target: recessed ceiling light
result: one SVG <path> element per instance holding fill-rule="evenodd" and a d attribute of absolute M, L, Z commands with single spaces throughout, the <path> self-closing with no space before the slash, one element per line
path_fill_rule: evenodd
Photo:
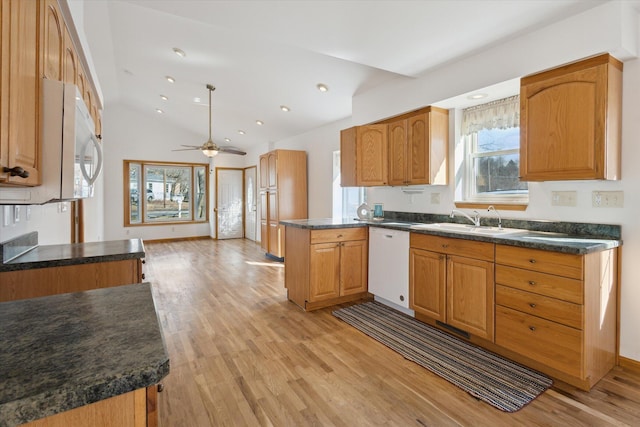
<path fill-rule="evenodd" d="M 290 110 L 290 108 L 284 105 L 282 105 L 281 104 L 280 109 L 285 112 L 289 112 Z"/>
<path fill-rule="evenodd" d="M 325 84 L 321 83 L 320 83 L 315 87 L 321 92 L 327 92 L 329 89 Z"/>
<path fill-rule="evenodd" d="M 168 82 L 173 83 L 175 82 L 175 79 L 171 76 L 167 76 L 165 77 Z"/>
<path fill-rule="evenodd" d="M 245 134 L 245 131 L 241 130 L 238 130 L 238 134 L 243 135 Z"/>
<path fill-rule="evenodd" d="M 264 122 L 260 120 L 256 120 L 256 124 L 259 126 L 261 126 L 265 123 Z"/>
<path fill-rule="evenodd" d="M 472 94 L 467 96 L 468 100 L 469 99 L 475 100 L 485 98 L 489 95 L 485 93 L 475 93 L 477 94 Z"/>
<path fill-rule="evenodd" d="M 160 97 L 163 101 L 167 101 L 168 99 L 169 98 L 165 95 L 160 95 Z"/>
<path fill-rule="evenodd" d="M 199 103 L 201 102 L 201 98 L 199 97 L 194 97 L 193 100 L 194 103 Z"/>
<path fill-rule="evenodd" d="M 224 141 L 228 143 L 229 141 L 230 143 L 231 139 L 227 137 L 228 138 L 224 138 Z"/>
<path fill-rule="evenodd" d="M 158 114 L 162 114 L 165 112 L 161 109 L 157 108 L 156 111 Z"/>
<path fill-rule="evenodd" d="M 185 56 L 186 58 L 186 53 L 182 50 L 178 48 L 173 48 L 174 53 L 179 56 L 184 58 Z"/>

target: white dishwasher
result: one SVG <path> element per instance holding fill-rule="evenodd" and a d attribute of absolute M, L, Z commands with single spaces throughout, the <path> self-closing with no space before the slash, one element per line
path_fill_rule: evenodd
<path fill-rule="evenodd" d="M 409 232 L 376 227 L 369 227 L 369 257 L 368 280 L 368 291 L 374 295 L 376 300 L 413 316 L 414 312 L 409 309 Z"/>

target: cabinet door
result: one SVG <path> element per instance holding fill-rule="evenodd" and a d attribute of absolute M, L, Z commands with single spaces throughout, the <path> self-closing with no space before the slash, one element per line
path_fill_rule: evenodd
<path fill-rule="evenodd" d="M 368 253 L 368 247 L 367 240 L 361 240 L 357 241 L 347 241 L 341 243 L 340 252 L 340 295 L 343 296 L 367 291 Z"/>
<path fill-rule="evenodd" d="M 78 66 L 78 59 L 77 54 L 70 35 L 67 28 L 65 26 L 64 39 L 63 71 L 63 81 L 68 83 L 77 84 Z"/>
<path fill-rule="evenodd" d="M 43 70 L 43 76 L 51 80 L 62 81 L 64 76 L 64 49 L 65 25 L 59 10 L 57 0 L 47 0 L 43 3 L 45 8 L 44 17 L 43 46 L 42 50 Z"/>
<path fill-rule="evenodd" d="M 310 278 L 309 301 L 313 302 L 340 297 L 340 248 L 339 243 L 335 243 L 310 244 Z"/>
<path fill-rule="evenodd" d="M 261 248 L 267 253 L 269 249 L 269 239 L 268 216 L 268 193 L 261 190 L 260 195 L 260 213 L 261 235 Z"/>
<path fill-rule="evenodd" d="M 356 163 L 358 186 L 370 186 L 387 185 L 388 177 L 388 161 L 387 154 L 388 146 L 387 125 L 368 125 L 356 127 Z"/>
<path fill-rule="evenodd" d="M 410 308 L 417 312 L 443 322 L 446 321 L 445 311 L 446 283 L 446 255 L 434 252 L 427 251 L 410 248 L 409 273 L 409 286 L 410 290 L 409 301 Z"/>
<path fill-rule="evenodd" d="M 389 185 L 403 185 L 407 184 L 407 122 L 405 119 L 389 124 L 388 148 L 389 166 Z"/>
<path fill-rule="evenodd" d="M 446 323 L 483 338 L 493 341 L 494 337 L 494 280 L 493 263 L 479 260 L 455 256 L 447 256 L 447 310 Z"/>
<path fill-rule="evenodd" d="M 581 179 L 601 179 L 605 177 L 605 130 L 607 126 L 607 65 L 602 65 L 521 86 L 521 179 L 535 181 Z"/>
<path fill-rule="evenodd" d="M 429 164 L 430 158 L 430 144 L 429 113 L 425 114 L 419 114 L 408 119 L 407 140 L 407 184 L 430 184 Z"/>
<path fill-rule="evenodd" d="M 268 188 L 268 156 L 269 155 L 265 154 L 260 156 L 259 160 L 260 178 L 259 182 L 260 188 L 260 189 L 264 189 Z"/>
<path fill-rule="evenodd" d="M 278 165 L 277 152 L 272 152 L 268 154 L 268 188 L 277 188 L 277 177 L 278 173 L 277 172 Z"/>
<path fill-rule="evenodd" d="M 40 38 L 40 27 L 42 15 L 41 3 L 34 1 L 11 0 L 2 2 L 2 56 L 8 63 L 2 63 L 3 83 L 7 86 L 2 88 L 2 125 L 0 131 L 0 154 L 2 162 L 1 167 L 20 167 L 29 173 L 29 178 L 13 177 L 0 173 L 0 180 L 13 184 L 31 186 L 40 184 L 40 80 L 41 76 L 39 56 Z"/>
<path fill-rule="evenodd" d="M 9 78 L 9 48 L 10 26 L 10 13 L 9 2 L 5 0 L 0 0 L 0 182 L 4 182 L 8 178 L 8 174 L 2 172 L 2 166 L 9 166 L 8 159 L 8 112 L 9 90 L 8 86 Z"/>

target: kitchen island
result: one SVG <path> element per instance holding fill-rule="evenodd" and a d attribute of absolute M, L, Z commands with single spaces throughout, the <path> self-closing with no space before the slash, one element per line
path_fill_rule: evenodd
<path fill-rule="evenodd" d="M 152 425 L 156 416 L 156 386 L 169 372 L 169 359 L 156 313 L 150 283 L 144 283 L 0 303 L 0 427 L 11 427 L 43 418 L 54 421 L 49 425 L 87 426 L 116 425 L 121 426 L 132 425 Z M 100 422 L 91 417 L 103 418 Z M 111 424 L 101 424 L 105 419 Z"/>

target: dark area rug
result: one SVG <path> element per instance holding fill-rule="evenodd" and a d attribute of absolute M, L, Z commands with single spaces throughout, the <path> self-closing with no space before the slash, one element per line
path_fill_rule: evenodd
<path fill-rule="evenodd" d="M 400 312 L 377 302 L 368 302 L 333 311 L 333 315 L 394 350 L 403 356 L 447 380 L 477 398 L 505 412 L 514 412 L 522 408 L 550 387 L 553 382 L 547 376 L 450 335 Z"/>

